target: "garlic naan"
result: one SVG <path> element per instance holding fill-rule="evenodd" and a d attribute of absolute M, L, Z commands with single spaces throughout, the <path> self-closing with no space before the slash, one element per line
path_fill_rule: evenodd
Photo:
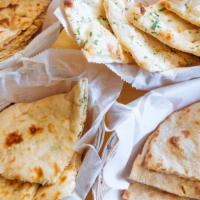
<path fill-rule="evenodd" d="M 138 28 L 156 38 L 165 44 L 173 48 L 184 52 L 193 54 L 200 57 L 200 28 L 184 20 L 173 13 L 167 10 L 162 3 L 158 2 L 158 3 L 148 6 L 144 6 L 140 3 L 135 3 L 135 5 L 130 9 L 129 14 L 129 22 Z"/>
<path fill-rule="evenodd" d="M 139 66 L 151 72 L 162 71 L 174 68 L 193 65 L 198 64 L 200 60 L 196 57 L 173 49 L 163 44 L 156 39 L 149 35 L 141 31 L 129 24 L 126 13 L 127 7 L 128 5 L 126 0 L 105 0 L 104 3 L 107 18 L 112 28 L 114 33 L 120 42 L 132 55 L 135 60 Z"/>
<path fill-rule="evenodd" d="M 200 26 L 200 1 L 198 0 L 162 0 L 163 3 L 164 1 L 164 7 L 173 12 L 182 18 L 191 23 L 195 25 Z"/>
<path fill-rule="evenodd" d="M 74 33 L 77 42 L 89 62 L 99 63 L 103 63 L 103 64 L 116 62 L 117 63 L 126 63 L 130 62 L 129 58 L 123 50 L 120 44 L 116 38 L 107 27 L 102 22 L 102 20 L 107 21 L 103 13 L 103 1 L 99 0 L 65 0 L 65 12 L 69 23 L 73 33 Z"/>

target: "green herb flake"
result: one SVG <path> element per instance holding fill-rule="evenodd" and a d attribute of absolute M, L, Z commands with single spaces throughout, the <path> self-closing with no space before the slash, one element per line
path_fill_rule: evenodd
<path fill-rule="evenodd" d="M 161 8 L 157 11 L 162 12 L 166 10 L 167 9 L 163 8 Z"/>
<path fill-rule="evenodd" d="M 80 36 L 80 27 L 78 27 L 77 30 L 77 35 Z"/>
<path fill-rule="evenodd" d="M 160 28 L 159 24 L 159 20 L 158 19 L 156 20 L 152 23 L 151 28 L 153 31 L 156 31 L 156 29 Z"/>
<path fill-rule="evenodd" d="M 188 0 L 185 4 L 186 11 L 187 10 L 191 9 L 190 8 L 190 0 Z"/>
<path fill-rule="evenodd" d="M 151 12 L 150 15 L 151 21 L 152 23 L 151 28 L 153 32 L 151 33 L 156 33 L 157 35 L 156 30 L 160 28 L 159 21 L 159 15 L 155 12 Z"/>
<path fill-rule="evenodd" d="M 85 42 L 84 40 L 83 47 L 85 47 L 88 42 L 88 40 L 86 40 Z"/>

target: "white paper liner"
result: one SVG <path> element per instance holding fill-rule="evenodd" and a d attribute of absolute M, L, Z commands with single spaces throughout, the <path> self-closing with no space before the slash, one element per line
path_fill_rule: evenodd
<path fill-rule="evenodd" d="M 47 12 L 43 25 L 42 31 L 26 46 L 23 50 L 16 53 L 16 54 L 1 62 L 0 63 L 0 70 L 10 67 L 17 68 L 20 64 L 21 66 L 21 61 L 23 57 L 31 57 L 36 55 L 48 48 L 55 42 L 58 37 L 62 27 L 60 23 L 54 14 L 55 9 L 61 5 L 61 0 L 52 0 L 52 1 L 49 6 Z"/>
<path fill-rule="evenodd" d="M 129 184 L 128 179 L 133 163 L 135 156 L 142 146 L 148 134 L 152 132 L 165 118 L 175 111 L 200 100 L 200 79 L 196 79 L 185 82 L 179 83 L 153 90 L 142 97 L 126 105 L 115 103 L 108 112 L 108 130 L 114 132 L 104 150 L 103 163 L 103 169 L 93 188 L 94 198 L 96 200 L 117 200 L 121 199 L 120 195 L 123 189 L 127 189 Z"/>
<path fill-rule="evenodd" d="M 157 72 L 151 73 L 140 68 L 136 65 L 127 64 L 106 64 L 107 67 L 121 77 L 122 80 L 125 81 L 130 84 L 134 87 L 141 90 L 149 90 L 163 86 L 164 86 L 176 83 L 193 79 L 198 78 L 200 78 L 200 65 L 198 66 L 188 67 L 178 68 L 161 72 Z M 55 14 L 58 19 L 65 29 L 65 30 L 69 36 L 74 37 L 64 13 L 63 6 L 63 4 L 62 6 L 56 10 Z M 141 2 L 152 3 L 156 1 L 157 0 L 138 0 Z M 133 1 L 135 0 L 130 0 Z"/>
<path fill-rule="evenodd" d="M 89 149 L 81 166 L 77 179 L 75 191 L 69 199 L 84 199 L 99 173 L 102 167 L 102 161 L 98 154 L 103 142 L 105 130 L 103 121 L 105 113 L 108 111 L 119 95 L 123 84 L 119 77 L 102 65 L 88 64 L 80 52 L 75 50 L 59 49 L 49 49 L 34 57 L 30 58 L 22 58 L 21 64 L 17 69 L 13 69 L 13 67 L 8 67 L 6 71 L 0 70 L 0 111 L 11 103 L 22 102 L 30 102 L 51 95 L 69 91 L 75 83 L 83 77 L 87 77 L 89 81 L 89 87 L 88 124 L 89 127 L 80 141 L 75 146 L 75 150 L 80 151 L 86 147 Z M 89 144 L 90 140 L 95 138 L 95 139 L 93 144 Z"/>

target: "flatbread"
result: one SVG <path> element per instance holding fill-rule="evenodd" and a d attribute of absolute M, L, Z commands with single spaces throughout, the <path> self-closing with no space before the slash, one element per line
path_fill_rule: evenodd
<path fill-rule="evenodd" d="M 147 153 L 144 162 L 144 166 L 149 169 L 167 174 L 173 174 L 185 178 L 192 180 L 200 180 L 200 162 L 199 164 L 200 156 L 200 134 L 199 136 L 200 120 L 199 114 L 200 110 L 200 103 L 198 102 L 187 107 L 181 110 L 174 113 L 162 123 L 152 135 L 152 138 L 148 147 Z"/>
<path fill-rule="evenodd" d="M 192 65 L 199 63 L 199 59 L 196 57 L 173 49 L 163 44 L 157 40 L 145 33 L 141 31 L 129 24 L 126 14 L 127 7 L 126 0 L 105 0 L 104 3 L 107 18 L 109 21 L 114 33 L 120 42 L 132 55 L 138 65 L 146 70 L 151 72 L 162 71 L 179 67 L 187 66 Z"/>
<path fill-rule="evenodd" d="M 200 1 L 198 0 L 163 0 L 165 8 L 166 8 L 171 11 L 178 15 L 180 17 L 193 24 L 197 26 L 200 26 Z"/>
<path fill-rule="evenodd" d="M 103 7 L 103 1 L 99 0 L 74 0 L 76 1 L 69 0 L 65 0 L 65 11 L 67 19 L 74 34 L 76 38 L 77 43 L 81 48 L 88 61 L 88 62 L 101 63 L 105 64 L 106 63 L 114 63 L 112 62 L 121 63 L 126 63 L 130 62 L 129 58 L 124 53 L 120 44 L 116 38 L 110 31 L 102 22 L 103 13 L 101 14 Z M 99 17 L 102 16 L 100 21 Z"/>
<path fill-rule="evenodd" d="M 130 179 L 140 183 L 155 187 L 159 189 L 179 196 L 197 199 L 200 199 L 200 182 L 188 180 L 174 175 L 170 175 L 153 171 L 146 169 L 142 164 L 144 158 L 142 155 L 138 155 L 134 163 L 130 177 Z"/>
<path fill-rule="evenodd" d="M 74 153 L 73 146 L 78 139 L 82 131 L 86 117 L 87 102 L 88 96 L 88 83 L 86 79 L 82 79 L 68 94 L 60 94 L 52 96 L 30 103 L 19 103 L 9 107 L 0 113 L 0 119 L 1 123 L 0 130 L 0 174 L 5 178 L 13 180 L 26 181 L 31 183 L 50 184 L 56 183 L 65 168 L 69 163 Z"/>
<path fill-rule="evenodd" d="M 192 199 L 186 198 L 184 198 L 173 195 L 156 189 L 142 184 L 137 183 L 133 183 L 135 184 L 130 185 L 129 190 L 124 193 L 123 198 L 123 199 L 130 200 L 190 200 Z"/>
<path fill-rule="evenodd" d="M 189 23 L 168 10 L 159 2 L 149 6 L 144 6 L 140 3 L 136 3 L 129 11 L 129 22 L 141 30 L 151 35 L 159 40 L 163 43 L 173 48 L 184 52 L 193 54 L 200 57 L 200 28 Z"/>
<path fill-rule="evenodd" d="M 17 37 L 8 43 L 5 47 L 1 48 L 0 49 L 0 61 L 2 61 L 13 55 L 24 48 L 41 28 L 43 23 L 44 16 L 42 13 L 42 15 L 38 17 L 30 27 L 26 30 L 21 32 L 21 34 Z"/>
<path fill-rule="evenodd" d="M 33 200 L 33 199 L 35 195 L 39 185 L 38 184 L 24 183 L 16 181 L 12 181 L 4 179 L 5 178 L 0 177 L 0 199 L 3 200 Z"/>
<path fill-rule="evenodd" d="M 45 12 L 50 2 L 50 0 L 34 0 L 30 1 L 26 0 L 12 0 L 9 6 L 0 10 L 0 23 L 0 46 L 1 48 L 5 46 L 12 40 L 16 38 L 21 32 L 25 30 L 32 25 L 33 21 L 40 15 Z"/>
<path fill-rule="evenodd" d="M 71 162 L 69 166 L 67 166 L 57 182 L 53 185 L 49 186 L 44 186 L 40 187 L 34 198 L 34 200 L 59 200 L 65 197 L 67 197 L 71 194 L 75 187 L 76 178 L 80 164 L 80 155 L 75 154 L 73 157 Z"/>
<path fill-rule="evenodd" d="M 143 162 L 149 146 L 149 144 L 153 137 L 153 134 L 151 134 L 146 141 L 141 154 L 138 155 L 134 162 L 132 170 L 129 179 L 146 185 L 152 186 L 156 188 L 176 195 L 189 198 L 200 199 L 200 182 L 198 181 L 193 181 L 186 179 L 173 175 L 161 173 L 154 171 L 146 169 L 143 165 Z"/>
<path fill-rule="evenodd" d="M 0 0 L 0 9 L 3 8 L 4 8 L 8 7 L 11 1 L 12 0 Z"/>

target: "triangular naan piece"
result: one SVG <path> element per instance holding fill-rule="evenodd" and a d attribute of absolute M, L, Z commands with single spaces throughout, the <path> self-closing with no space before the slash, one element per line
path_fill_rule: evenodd
<path fill-rule="evenodd" d="M 158 2 L 158 3 L 148 6 L 144 6 L 140 3 L 136 3 L 129 11 L 129 22 L 138 28 L 156 38 L 165 44 L 171 47 L 179 50 L 185 52 L 193 54 L 200 57 L 200 27 L 195 26 L 184 20 L 166 9 L 165 8 L 162 3 Z"/>
<path fill-rule="evenodd" d="M 0 178 L 0 200 L 33 200 L 34 197 L 38 188 L 38 184 L 25 183 L 16 181 L 7 180 L 1 177 Z"/>
<path fill-rule="evenodd" d="M 146 169 L 143 165 L 143 162 L 150 142 L 153 136 L 152 134 L 151 134 L 146 141 L 141 154 L 138 155 L 134 162 L 132 170 L 129 179 L 146 185 L 152 186 L 161 190 L 180 196 L 189 198 L 200 199 L 200 182 L 198 181 L 193 181 L 179 177 L 175 175 L 173 175 L 161 173 L 151 170 Z"/>
<path fill-rule="evenodd" d="M 104 16 L 103 5 L 103 1 L 99 0 L 78 0 L 74 1 L 70 0 L 65 0 L 65 10 L 68 21 L 73 32 L 76 38 L 77 43 L 81 48 L 84 54 L 89 62 L 100 63 L 114 63 L 112 62 L 121 63 L 127 63 L 131 61 L 129 59 L 122 49 L 121 45 L 116 38 L 107 27 L 102 22 L 102 20 L 107 21 Z"/>
<path fill-rule="evenodd" d="M 113 31 L 120 42 L 132 55 L 135 60 L 139 66 L 151 72 L 161 71 L 168 70 L 173 68 L 186 66 L 198 64 L 200 60 L 196 57 L 173 49 L 163 44 L 156 39 L 149 35 L 141 31 L 129 24 L 126 11 L 127 9 L 127 0 L 118 0 L 116 4 L 116 0 L 105 0 L 104 3 L 107 17 L 113 30 Z"/>
<path fill-rule="evenodd" d="M 19 103 L 9 107 L 0 113 L 0 120 L 1 124 L 0 129 L 0 173 L 4 178 L 30 182 L 44 184 L 52 184 L 56 182 L 62 173 L 64 169 L 69 163 L 74 152 L 73 147 L 74 144 L 78 139 L 82 131 L 86 117 L 87 102 L 88 96 L 88 83 L 86 79 L 82 79 L 68 94 L 59 94 L 42 99 L 32 103 Z"/>
<path fill-rule="evenodd" d="M 192 200 L 188 198 L 184 198 L 173 195 L 156 189 L 142 184 L 136 183 L 135 183 L 131 185 L 130 186 L 127 192 L 126 190 L 123 196 L 123 199 L 128 200 Z"/>
<path fill-rule="evenodd" d="M 198 0 L 163 0 L 165 8 L 173 12 L 182 18 L 195 25 L 200 26 L 200 1 Z"/>
<path fill-rule="evenodd" d="M 152 135 L 152 138 L 150 142 L 147 150 L 147 154 L 145 155 L 144 166 L 149 169 L 156 171 L 161 172 L 168 174 L 172 174 L 192 180 L 200 180 L 200 136 L 199 132 L 200 128 L 200 103 L 195 103 L 190 106 L 183 109 L 174 113 L 163 122 Z"/>
<path fill-rule="evenodd" d="M 41 186 L 37 192 L 35 196 L 34 200 L 59 200 L 65 197 L 65 198 L 69 196 L 72 192 L 74 190 L 76 182 L 76 179 L 80 165 L 80 155 L 76 154 L 75 154 L 72 159 L 70 163 L 65 169 L 61 176 L 59 177 L 58 181 L 54 184 L 50 186 Z"/>

